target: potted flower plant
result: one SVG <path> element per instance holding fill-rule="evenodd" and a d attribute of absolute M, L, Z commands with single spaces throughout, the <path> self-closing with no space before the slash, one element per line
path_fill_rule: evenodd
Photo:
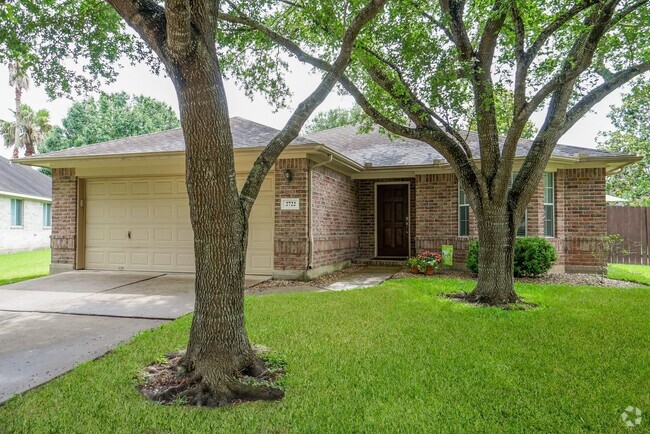
<path fill-rule="evenodd" d="M 419 270 L 419 265 L 420 261 L 418 257 L 409 257 L 406 262 L 406 265 L 410 268 L 412 273 L 414 274 L 418 274 Z"/>
<path fill-rule="evenodd" d="M 439 268 L 442 261 L 442 255 L 438 252 L 434 252 L 427 250 L 425 250 L 418 255 L 418 269 L 422 272 L 427 275 L 431 275 Z"/>

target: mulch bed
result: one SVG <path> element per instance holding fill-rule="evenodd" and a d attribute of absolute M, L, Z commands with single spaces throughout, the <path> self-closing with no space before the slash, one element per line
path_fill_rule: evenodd
<path fill-rule="evenodd" d="M 515 278 L 515 283 L 541 284 L 542 285 L 565 285 L 588 286 L 612 287 L 623 288 L 633 288 L 643 286 L 643 284 L 612 279 L 605 278 L 601 281 L 601 277 L 595 274 L 567 273 L 559 273 L 555 274 L 547 274 L 536 277 Z M 412 274 L 409 269 L 404 269 L 392 277 L 393 279 L 412 278 L 434 278 L 438 277 L 449 278 L 455 278 L 465 280 L 476 280 L 476 275 L 472 272 L 461 270 L 446 270 L 440 271 L 430 276 L 422 274 Z"/>
<path fill-rule="evenodd" d="M 197 380 L 192 378 L 191 376 L 185 375 L 178 365 L 184 355 L 184 351 L 176 353 L 165 355 L 165 361 L 159 361 L 148 366 L 142 370 L 137 378 L 138 383 L 136 387 L 138 391 L 148 398 L 165 405 L 200 405 L 200 403 L 194 402 L 195 396 L 190 395 L 188 398 L 181 393 L 165 399 L 159 399 L 157 395 L 173 387 L 178 388 L 185 386 L 189 389 L 200 384 Z M 241 382 L 253 382 L 257 384 L 263 383 L 271 385 L 285 374 L 283 367 L 282 369 L 268 369 L 260 377 L 252 377 L 241 374 L 238 377 Z M 263 346 L 253 347 L 256 352 L 263 352 L 269 349 Z M 237 399 L 228 403 L 234 405 L 243 403 L 248 401 L 241 399 Z"/>

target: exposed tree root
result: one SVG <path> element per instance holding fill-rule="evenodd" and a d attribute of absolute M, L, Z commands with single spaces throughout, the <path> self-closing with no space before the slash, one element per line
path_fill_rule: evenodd
<path fill-rule="evenodd" d="M 187 370 L 183 363 L 184 352 L 166 355 L 167 361 L 163 363 L 156 363 L 146 368 L 142 375 L 142 380 L 137 389 L 151 400 L 165 404 L 188 405 L 211 407 L 224 406 L 251 401 L 264 400 L 280 400 L 284 395 L 283 390 L 273 385 L 284 373 L 283 366 L 273 366 L 267 369 L 263 360 L 256 357 L 246 372 L 237 372 L 219 377 L 218 381 L 207 382 L 203 376 Z"/>
<path fill-rule="evenodd" d="M 506 310 L 511 310 L 515 308 L 533 308 L 538 306 L 536 304 L 525 302 L 522 298 L 515 294 L 506 298 L 500 298 L 487 296 L 479 293 L 476 290 L 470 293 L 465 292 L 449 294 L 440 294 L 440 296 L 445 297 L 460 302 L 486 307 L 499 307 Z"/>

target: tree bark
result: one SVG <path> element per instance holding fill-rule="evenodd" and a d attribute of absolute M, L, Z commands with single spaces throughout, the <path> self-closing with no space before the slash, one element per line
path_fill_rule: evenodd
<path fill-rule="evenodd" d="M 502 305 L 516 302 L 520 300 L 514 289 L 513 271 L 514 267 L 514 247 L 516 239 L 516 231 L 517 223 L 505 204 L 500 205 L 488 203 L 482 207 L 477 216 L 479 243 L 479 270 L 477 286 L 469 296 L 470 300 L 491 305 Z"/>
<path fill-rule="evenodd" d="M 264 364 L 254 353 L 245 329 L 244 314 L 244 284 L 247 238 L 247 223 L 239 200 L 235 172 L 233 144 L 225 93 L 216 54 L 204 49 L 202 54 L 179 64 L 176 70 L 170 71 L 177 93 L 186 148 L 186 182 L 189 199 L 190 216 L 194 235 L 194 248 L 196 268 L 195 294 L 196 300 L 188 347 L 182 365 L 190 376 L 200 381 L 198 405 L 224 405 L 236 398 L 245 397 L 249 399 L 275 399 L 282 396 L 281 391 L 275 389 L 246 387 L 235 379 L 236 373 L 249 373 L 257 375 L 264 370 Z"/>
<path fill-rule="evenodd" d="M 12 153 L 12 156 L 14 159 L 19 158 L 20 136 L 21 129 L 20 124 L 21 101 L 22 97 L 22 90 L 19 83 L 16 83 L 15 88 L 15 130 L 14 145 Z"/>

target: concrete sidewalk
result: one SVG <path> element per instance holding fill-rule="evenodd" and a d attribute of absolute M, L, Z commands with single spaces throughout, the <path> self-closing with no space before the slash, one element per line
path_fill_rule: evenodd
<path fill-rule="evenodd" d="M 330 284 L 322 287 L 324 289 L 334 291 L 349 290 L 369 287 L 377 285 L 390 278 L 402 269 L 402 267 L 390 267 L 368 266 L 358 271 L 353 272 Z"/>

